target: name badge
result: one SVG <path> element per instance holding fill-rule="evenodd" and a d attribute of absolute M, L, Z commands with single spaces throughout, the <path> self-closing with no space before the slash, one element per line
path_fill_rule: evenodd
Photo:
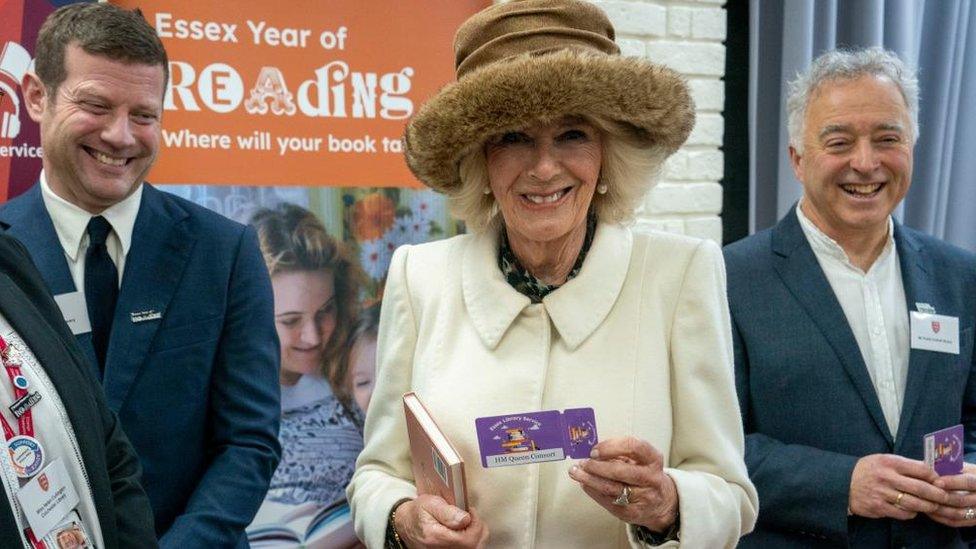
<path fill-rule="evenodd" d="M 555 410 L 477 418 L 475 423 L 478 436 L 482 465 L 486 468 L 563 460 L 567 457 L 574 459 L 587 458 L 598 441 L 593 408 L 578 408 L 561 411 Z"/>
<path fill-rule="evenodd" d="M 911 348 L 959 355 L 959 322 L 958 317 L 911 311 L 910 316 Z"/>
<path fill-rule="evenodd" d="M 79 498 L 62 460 L 58 459 L 53 462 L 22 488 L 17 495 L 33 533 L 39 539 L 44 538 L 79 504 Z"/>
<path fill-rule="evenodd" d="M 66 322 L 74 335 L 77 335 L 91 332 L 92 328 L 88 317 L 87 308 L 85 297 L 83 292 L 77 291 L 53 296 L 61 311 Z"/>

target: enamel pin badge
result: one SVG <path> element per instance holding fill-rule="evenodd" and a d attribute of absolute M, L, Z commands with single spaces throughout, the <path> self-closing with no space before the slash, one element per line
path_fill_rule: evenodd
<path fill-rule="evenodd" d="M 161 319 L 162 313 L 154 309 L 148 309 L 142 311 L 130 312 L 130 318 L 132 323 L 139 323 L 148 321 Z"/>

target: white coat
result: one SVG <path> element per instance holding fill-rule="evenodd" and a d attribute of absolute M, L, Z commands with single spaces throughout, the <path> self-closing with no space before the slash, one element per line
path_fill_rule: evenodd
<path fill-rule="evenodd" d="M 495 233 L 464 235 L 443 241 L 398 249 L 391 263 L 382 309 L 377 356 L 377 380 L 365 426 L 365 447 L 347 491 L 359 535 L 371 549 L 382 547 L 389 512 L 395 502 L 415 495 L 401 395 L 415 390 L 464 458 L 469 500 L 489 528 L 492 547 L 635 547 L 631 528 L 594 502 L 568 474 L 571 461 L 491 468 L 481 466 L 475 423 L 477 417 L 579 407 L 594 407 L 600 440 L 630 435 L 647 440 L 664 455 L 666 473 L 674 479 L 679 495 L 681 544 L 687 547 L 732 547 L 755 523 L 759 503 L 743 462 L 743 435 L 733 381 L 731 337 L 723 265 L 719 248 L 710 242 L 670 234 L 633 234 L 625 227 L 600 223 L 580 273 L 537 305 L 508 285 L 497 265 L 498 243 Z"/>

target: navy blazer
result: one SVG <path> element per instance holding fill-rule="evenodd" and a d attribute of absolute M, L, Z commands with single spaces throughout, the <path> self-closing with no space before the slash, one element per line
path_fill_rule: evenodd
<path fill-rule="evenodd" d="M 273 317 L 273 296 L 267 272 L 254 231 L 206 209 L 146 184 L 124 268 L 102 382 L 109 407 L 116 412 L 144 467 L 143 482 L 154 511 L 156 531 L 164 548 L 247 546 L 242 532 L 259 508 L 281 454 L 277 438 L 280 413 L 278 371 L 280 355 Z M 0 224 L 26 245 L 53 295 L 76 291 L 65 256 L 42 198 L 39 184 L 0 208 Z M 77 336 L 98 378 L 90 333 Z"/>
<path fill-rule="evenodd" d="M 131 548 L 156 547 L 149 501 L 139 483 L 139 462 L 114 413 L 109 410 L 82 354 L 24 247 L 12 238 L 0 234 L 0 312 L 30 348 L 60 396 L 76 439 L 89 482 L 104 542 L 107 548 Z M 15 518 L 6 495 L 0 494 L 0 547 L 18 547 L 22 545 Z"/>
<path fill-rule="evenodd" d="M 800 226 L 793 209 L 777 226 L 725 247 L 737 387 L 746 435 L 746 464 L 760 497 L 760 514 L 754 533 L 742 539 L 742 547 L 887 547 L 892 546 L 945 547 L 963 546 L 958 530 L 943 526 L 922 515 L 910 521 L 847 517 L 851 473 L 858 459 L 868 454 L 891 453 L 919 460 L 923 458 L 922 435 L 959 423 L 964 423 L 966 462 L 976 459 L 976 379 L 974 375 L 973 330 L 976 307 L 976 256 L 896 223 L 894 233 L 907 304 L 914 311 L 917 303 L 931 304 L 939 314 L 959 317 L 960 355 L 912 349 L 898 432 L 891 434 L 858 346 L 841 307 Z"/>

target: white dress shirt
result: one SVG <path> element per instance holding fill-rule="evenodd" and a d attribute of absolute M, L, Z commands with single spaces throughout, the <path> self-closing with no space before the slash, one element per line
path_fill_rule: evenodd
<path fill-rule="evenodd" d="M 81 460 L 79 447 L 61 398 L 32 352 L 3 316 L 0 314 L 0 333 L 12 348 L 11 357 L 21 364 L 21 371 L 30 384 L 28 391 L 40 393 L 41 399 L 31 409 L 35 437 L 44 451 L 44 468 L 59 459 L 63 462 L 79 498 L 79 503 L 75 510 L 81 519 L 84 529 L 96 547 L 105 547 L 84 464 Z M 23 531 L 29 526 L 15 495 L 25 483 L 18 478 L 12 466 L 8 452 L 4 451 L 0 457 L 0 474 L 5 494 L 11 505 L 24 547 L 31 547 Z M 0 412 L 16 434 L 20 434 L 18 421 L 8 408 L 15 400 L 13 387 L 5 371 L 0 371 Z M 68 399 L 72 395 L 63 395 Z"/>
<path fill-rule="evenodd" d="M 852 330 L 878 397 L 887 424 L 893 437 L 897 436 L 900 415 L 905 391 L 910 351 L 908 311 L 899 260 L 893 237 L 893 223 L 889 216 L 887 238 L 884 249 L 866 273 L 851 262 L 842 247 L 816 227 L 801 211 L 802 200 L 795 210 L 803 231 L 839 303 Z"/>
<path fill-rule="evenodd" d="M 67 201 L 53 192 L 47 182 L 43 170 L 40 176 L 41 193 L 44 204 L 51 218 L 58 238 L 63 248 L 76 290 L 84 292 L 85 259 L 88 246 L 87 224 L 94 215 Z M 100 213 L 113 228 L 106 240 L 106 247 L 109 255 L 117 267 L 119 285 L 121 285 L 125 259 L 130 248 L 135 221 L 141 204 L 143 189 L 141 184 L 138 189 L 129 196 Z"/>

